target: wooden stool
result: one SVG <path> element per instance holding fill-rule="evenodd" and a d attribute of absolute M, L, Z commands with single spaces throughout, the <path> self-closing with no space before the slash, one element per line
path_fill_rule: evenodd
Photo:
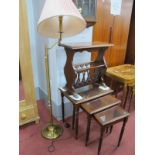
<path fill-rule="evenodd" d="M 98 151 L 98 155 L 100 154 L 101 147 L 103 138 L 103 135 L 105 128 L 115 124 L 119 122 L 123 121 L 122 129 L 121 130 L 118 143 L 117 147 L 119 147 L 124 131 L 126 123 L 128 119 L 129 113 L 127 112 L 119 106 L 114 106 L 116 107 L 113 107 L 104 111 L 100 112 L 96 114 L 94 114 L 94 117 L 101 127 L 100 139 L 99 142 Z"/>
<path fill-rule="evenodd" d="M 109 108 L 117 105 L 121 103 L 121 100 L 120 100 L 116 98 L 111 95 L 107 95 L 105 96 L 100 98 L 87 103 L 81 104 L 81 108 L 87 113 L 87 122 L 86 137 L 85 145 L 87 146 L 89 138 L 89 134 L 90 130 L 91 119 L 93 115 L 94 114 L 95 114 Z M 112 127 L 111 130 L 112 132 Z"/>
<path fill-rule="evenodd" d="M 126 108 L 126 104 L 129 94 L 131 97 L 132 92 L 131 94 L 131 85 L 134 86 L 135 82 L 135 66 L 130 64 L 125 64 L 117 66 L 116 66 L 108 68 L 107 68 L 106 72 L 106 76 L 110 77 L 113 81 L 117 81 L 118 83 L 122 83 L 124 85 L 123 92 L 122 104 L 124 105 L 121 105 L 125 108 Z M 116 91 L 117 93 L 117 89 L 115 89 Z"/>

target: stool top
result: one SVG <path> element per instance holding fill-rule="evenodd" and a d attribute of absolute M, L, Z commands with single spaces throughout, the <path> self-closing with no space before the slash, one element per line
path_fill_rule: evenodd
<path fill-rule="evenodd" d="M 94 115 L 94 116 L 99 123 L 103 126 L 116 123 L 117 122 L 124 118 L 129 116 L 129 113 L 127 112 L 119 106 L 115 106 L 111 108 L 104 111 L 98 113 Z"/>
<path fill-rule="evenodd" d="M 123 64 L 125 65 L 121 65 L 107 68 L 106 75 L 117 80 L 126 84 L 134 84 L 135 78 L 135 66 L 130 64 Z"/>
<path fill-rule="evenodd" d="M 117 105 L 121 103 L 121 100 L 120 100 L 116 98 L 111 95 L 107 95 L 105 96 L 92 101 L 85 103 L 81 104 L 81 108 L 85 111 L 90 114 L 93 114 L 101 111 L 113 106 Z"/>

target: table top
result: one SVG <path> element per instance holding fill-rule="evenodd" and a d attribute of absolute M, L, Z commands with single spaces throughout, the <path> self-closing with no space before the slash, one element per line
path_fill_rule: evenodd
<path fill-rule="evenodd" d="M 111 95 L 108 95 L 104 96 L 95 100 L 82 104 L 81 106 L 83 110 L 90 114 L 93 114 L 104 110 L 108 108 L 112 107 L 121 103 L 121 100 L 120 100 L 116 98 Z"/>
<path fill-rule="evenodd" d="M 135 66 L 130 64 L 123 64 L 125 65 L 114 66 L 116 67 L 111 67 L 107 68 L 106 75 L 117 80 L 126 84 L 134 84 L 135 80 Z"/>
<path fill-rule="evenodd" d="M 94 115 L 96 120 L 102 125 L 112 124 L 113 123 L 118 122 L 118 121 L 123 119 L 124 118 L 129 116 L 129 113 L 127 112 L 119 106 L 115 106 L 113 107 L 98 113 Z"/>
<path fill-rule="evenodd" d="M 89 49 L 92 48 L 90 49 L 97 48 L 111 47 L 114 45 L 110 43 L 100 42 L 82 42 L 80 43 L 61 43 L 61 47 L 62 46 L 66 48 L 68 48 L 72 50 L 80 50 Z"/>
<path fill-rule="evenodd" d="M 104 96 L 113 92 L 113 90 L 109 88 L 110 89 L 106 90 L 101 89 L 100 85 L 101 87 L 101 85 L 97 83 L 92 84 L 94 85 L 89 85 L 76 89 L 73 91 L 72 91 L 67 88 L 59 88 L 60 90 L 64 95 L 66 97 L 73 103 L 75 104 L 79 104 L 93 100 L 98 98 Z M 74 98 L 70 97 L 75 94 L 77 94 L 81 96 L 83 98 L 79 100 L 72 99 Z"/>

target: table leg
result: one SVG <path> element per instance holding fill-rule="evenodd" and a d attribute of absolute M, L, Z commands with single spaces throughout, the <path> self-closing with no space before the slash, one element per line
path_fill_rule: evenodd
<path fill-rule="evenodd" d="M 75 127 L 75 106 L 73 104 L 73 109 L 72 122 L 72 129 L 76 128 Z"/>
<path fill-rule="evenodd" d="M 109 127 L 106 127 L 105 129 L 105 133 L 108 133 L 109 131 Z"/>
<path fill-rule="evenodd" d="M 86 137 L 85 146 L 89 145 L 88 144 L 89 138 L 90 129 L 91 121 L 92 116 L 88 114 L 87 115 L 87 124 Z"/>
<path fill-rule="evenodd" d="M 64 96 L 62 92 L 61 94 L 61 98 L 62 108 L 62 118 L 63 124 L 65 122 L 64 117 L 65 113 L 64 115 L 64 98 L 63 100 Z"/>
<path fill-rule="evenodd" d="M 122 127 L 120 134 L 118 143 L 117 147 L 121 146 L 120 145 L 121 140 L 123 136 L 124 131 L 126 123 L 128 119 L 128 117 L 124 118 L 124 119 Z"/>
<path fill-rule="evenodd" d="M 104 129 L 105 128 L 101 127 L 100 136 L 98 149 L 98 155 L 100 154 L 100 152 L 102 144 L 103 138 Z"/>
<path fill-rule="evenodd" d="M 105 128 L 105 132 L 107 135 L 107 133 L 111 134 L 113 127 L 112 125 Z"/>
<path fill-rule="evenodd" d="M 115 88 L 115 81 L 112 79 L 111 78 L 110 84 L 110 88 L 112 89 L 116 89 Z M 112 94 L 113 96 L 114 94 L 116 98 L 116 95 L 115 90 L 114 91 Z"/>
<path fill-rule="evenodd" d="M 113 125 L 111 125 L 110 128 L 110 135 L 113 129 Z"/>
<path fill-rule="evenodd" d="M 75 109 L 75 138 L 78 139 L 78 130 L 79 116 L 79 107 L 78 105 Z"/>

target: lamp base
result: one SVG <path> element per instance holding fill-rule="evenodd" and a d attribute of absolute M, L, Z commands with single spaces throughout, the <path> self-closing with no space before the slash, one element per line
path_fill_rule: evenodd
<path fill-rule="evenodd" d="M 63 128 L 59 125 L 55 125 L 51 123 L 49 123 L 42 129 L 42 133 L 41 131 L 43 137 L 47 139 L 51 139 L 49 140 L 54 139 L 55 139 L 59 137 L 59 135 L 60 137 L 63 131 Z"/>

